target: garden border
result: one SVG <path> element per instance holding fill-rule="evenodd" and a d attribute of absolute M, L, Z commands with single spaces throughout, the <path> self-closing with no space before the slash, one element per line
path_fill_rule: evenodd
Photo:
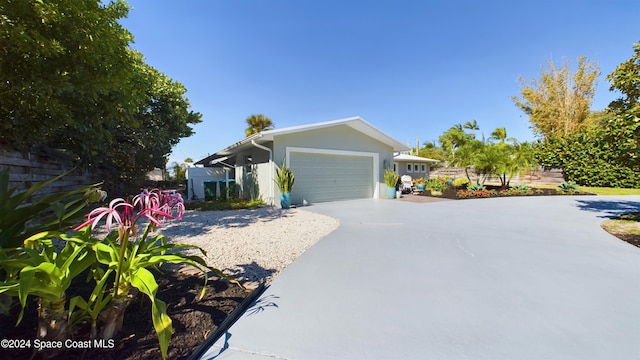
<path fill-rule="evenodd" d="M 199 360 L 221 336 L 227 331 L 267 288 L 263 282 L 243 300 L 240 303 L 225 319 L 216 329 L 213 333 L 208 336 L 204 341 L 186 360 Z"/>

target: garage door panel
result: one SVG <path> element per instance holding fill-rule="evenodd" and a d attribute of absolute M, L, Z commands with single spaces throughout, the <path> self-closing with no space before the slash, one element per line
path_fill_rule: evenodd
<path fill-rule="evenodd" d="M 360 156 L 301 153 L 291 153 L 290 166 L 294 172 L 296 178 L 294 187 L 292 191 L 292 201 L 299 203 L 304 199 L 309 202 L 316 202 L 363 198 L 372 198 L 374 189 L 373 178 L 373 162 L 372 157 Z"/>

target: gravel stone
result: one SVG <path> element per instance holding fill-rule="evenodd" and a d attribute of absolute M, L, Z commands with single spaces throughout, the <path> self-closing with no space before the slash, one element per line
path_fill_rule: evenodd
<path fill-rule="evenodd" d="M 284 269 L 315 243 L 339 227 L 339 221 L 333 218 L 301 209 L 282 210 L 278 208 L 264 207 L 256 209 L 217 211 L 186 211 L 182 221 L 173 221 L 165 223 L 159 230 L 166 236 L 169 242 L 197 245 L 207 252 L 206 261 L 208 265 L 221 270 L 226 274 L 242 283 L 270 282 Z M 191 250 L 190 254 L 201 254 Z"/>

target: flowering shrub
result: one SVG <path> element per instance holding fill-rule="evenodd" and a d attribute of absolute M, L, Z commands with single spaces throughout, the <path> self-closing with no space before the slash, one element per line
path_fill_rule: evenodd
<path fill-rule="evenodd" d="M 485 198 L 498 196 L 498 192 L 495 190 L 488 190 L 484 189 L 480 190 L 472 190 L 466 189 L 468 190 L 458 190 L 456 194 L 457 198 L 467 198 L 478 197 Z"/>
<path fill-rule="evenodd" d="M 102 324 L 100 337 L 111 340 L 123 325 L 125 309 L 134 299 L 132 288 L 146 295 L 151 303 L 151 314 L 163 357 L 165 359 L 172 332 L 172 322 L 167 313 L 166 304 L 156 296 L 158 285 L 151 270 L 165 263 L 190 265 L 205 273 L 208 269 L 229 280 L 221 271 L 208 267 L 202 257 L 183 254 L 181 250 L 197 250 L 206 257 L 204 250 L 195 246 L 180 244 L 169 244 L 163 234 L 149 235 L 167 219 L 181 219 L 185 210 L 183 200 L 179 193 L 156 190 L 146 190 L 131 199 L 118 198 L 111 201 L 108 206 L 97 208 L 87 214 L 87 219 L 70 234 L 57 231 L 42 231 L 25 239 L 20 245 L 14 248 L 0 248 L 0 266 L 4 277 L 0 283 L 0 294 L 8 295 L 18 299 L 23 311 L 29 295 L 38 297 L 38 336 L 56 341 L 69 339 L 73 331 L 70 319 L 86 319 L 91 322 L 91 339 L 98 337 L 98 327 Z M 68 300 L 66 292 L 72 280 L 86 270 L 90 273 L 87 282 L 94 280 L 93 290 L 88 297 L 76 296 Z M 109 234 L 102 239 L 94 238 L 91 233 L 102 219 Z M 54 239 L 61 239 L 65 244 L 62 251 L 54 246 Z M 88 198 L 94 197 L 94 192 L 85 192 Z M 145 226 L 140 236 L 139 226 Z M 208 277 L 204 276 L 205 288 Z M 20 312 L 18 323 L 23 318 Z M 206 290 L 203 286 L 201 298 Z M 64 308 L 68 302 L 68 311 Z"/>

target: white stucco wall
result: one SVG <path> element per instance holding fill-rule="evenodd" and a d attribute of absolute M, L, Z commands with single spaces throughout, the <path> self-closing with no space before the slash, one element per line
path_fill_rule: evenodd
<path fill-rule="evenodd" d="M 393 163 L 393 148 L 346 125 L 337 126 L 307 131 L 300 133 L 289 134 L 277 136 L 274 141 L 273 153 L 275 162 L 279 165 L 285 157 L 287 147 L 326 149 L 341 151 L 364 152 L 379 154 L 378 159 L 378 183 L 377 185 L 380 197 L 384 197 L 386 192 L 384 184 L 384 171 L 385 167 L 391 167 Z"/>
<path fill-rule="evenodd" d="M 209 180 L 222 180 L 226 178 L 226 173 L 223 168 L 215 167 L 188 167 L 186 171 L 186 176 L 188 181 L 187 194 L 187 199 L 194 200 L 194 193 L 198 200 L 204 200 L 205 196 L 204 189 L 204 181 Z M 229 178 L 234 179 L 233 170 L 229 170 Z"/>

